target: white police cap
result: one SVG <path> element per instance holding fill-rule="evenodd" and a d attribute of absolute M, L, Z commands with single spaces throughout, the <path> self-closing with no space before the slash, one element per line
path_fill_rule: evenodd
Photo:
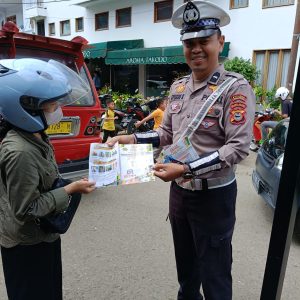
<path fill-rule="evenodd" d="M 188 1 L 175 10 L 172 17 L 172 23 L 174 27 L 181 29 L 181 40 L 191 39 L 192 38 L 207 37 L 212 35 L 221 27 L 226 25 L 230 23 L 230 18 L 228 14 L 222 9 L 216 5 L 208 1 Z"/>

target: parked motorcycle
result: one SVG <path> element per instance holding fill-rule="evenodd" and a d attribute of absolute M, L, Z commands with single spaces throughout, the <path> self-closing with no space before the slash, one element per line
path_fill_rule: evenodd
<path fill-rule="evenodd" d="M 274 110 L 272 109 L 264 109 L 266 110 L 261 109 L 260 110 L 255 112 L 255 117 L 253 127 L 253 138 L 250 145 L 250 150 L 255 151 L 256 151 L 259 149 L 261 140 L 262 139 L 261 130 L 261 123 L 265 121 L 273 120 L 274 118 Z"/>
<path fill-rule="evenodd" d="M 137 131 L 144 132 L 152 129 L 154 124 L 154 122 L 152 125 L 152 120 L 144 123 L 138 128 L 136 128 L 135 123 L 142 120 L 147 116 L 149 115 L 150 111 L 150 110 L 147 104 L 141 105 L 139 103 L 139 99 L 135 98 L 129 98 L 127 101 L 127 120 L 128 124 L 127 129 L 127 134 L 131 134 Z"/>

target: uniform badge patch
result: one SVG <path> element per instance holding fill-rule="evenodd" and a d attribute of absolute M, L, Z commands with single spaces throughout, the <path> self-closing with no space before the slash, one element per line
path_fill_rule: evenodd
<path fill-rule="evenodd" d="M 238 110 L 242 109 L 242 110 L 246 108 L 247 107 L 246 103 L 242 103 L 243 102 L 239 103 L 232 103 L 230 106 L 230 108 L 234 110 Z"/>
<path fill-rule="evenodd" d="M 177 86 L 175 90 L 177 94 L 178 93 L 182 93 L 185 89 L 185 85 L 182 84 L 182 85 Z"/>
<path fill-rule="evenodd" d="M 203 120 L 201 123 L 201 127 L 207 129 L 215 125 L 217 123 L 209 120 Z"/>
<path fill-rule="evenodd" d="M 172 112 L 176 112 L 180 111 L 182 104 L 182 102 L 175 101 L 171 102 L 170 107 L 170 108 Z"/>
<path fill-rule="evenodd" d="M 208 87 L 211 91 L 212 90 L 213 93 L 218 87 L 217 85 L 209 85 Z"/>
<path fill-rule="evenodd" d="M 231 115 L 230 120 L 231 124 L 236 125 L 244 124 L 246 120 L 245 115 L 246 112 L 243 110 L 231 110 L 230 113 Z"/>
<path fill-rule="evenodd" d="M 244 95 L 240 94 L 236 94 L 234 95 L 233 95 L 230 97 L 231 101 L 236 102 L 234 101 L 241 100 L 243 102 L 245 102 L 247 99 L 248 98 Z"/>

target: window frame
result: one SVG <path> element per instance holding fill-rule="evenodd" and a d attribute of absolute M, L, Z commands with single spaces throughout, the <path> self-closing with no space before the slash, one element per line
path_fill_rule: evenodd
<path fill-rule="evenodd" d="M 109 28 L 109 11 L 105 11 L 107 12 L 103 12 L 95 14 L 95 31 L 97 31 L 108 30 Z M 97 17 L 102 16 L 100 15 L 104 15 L 105 16 L 106 14 L 107 20 L 107 27 L 97 27 Z"/>
<path fill-rule="evenodd" d="M 125 7 L 127 8 L 117 9 L 116 12 L 116 21 L 115 25 L 117 29 L 118 28 L 131 27 L 132 25 L 132 7 Z M 130 23 L 127 25 L 121 25 L 117 24 L 119 23 L 118 21 L 119 13 L 123 11 L 125 11 L 128 10 L 130 11 Z"/>
<path fill-rule="evenodd" d="M 158 1 L 154 2 L 154 23 L 166 22 L 171 20 L 174 8 L 174 1 L 172 0 L 164 0 L 162 1 Z M 157 14 L 159 4 L 163 3 L 166 2 L 171 2 L 171 17 L 168 19 L 162 19 L 158 20 L 157 18 L 158 12 Z"/>
<path fill-rule="evenodd" d="M 282 79 L 283 64 L 284 58 L 284 53 L 287 52 L 291 53 L 291 49 L 287 48 L 282 48 L 284 49 L 278 49 L 258 50 L 254 50 L 253 53 L 252 63 L 256 66 L 256 55 L 259 54 L 263 54 L 265 55 L 264 59 L 263 68 L 263 76 L 261 79 L 261 83 L 260 85 L 265 89 L 267 89 L 268 72 L 269 68 L 270 58 L 270 54 L 275 52 L 278 53 L 278 65 L 276 73 L 275 86 L 280 88 Z"/>
<path fill-rule="evenodd" d="M 56 33 L 55 22 L 51 22 L 53 23 L 48 23 L 48 28 L 49 36 L 55 36 Z M 51 27 L 53 26 L 54 31 L 52 33 L 51 31 Z"/>
<path fill-rule="evenodd" d="M 82 17 L 77 17 L 79 18 L 75 18 L 75 30 L 76 32 L 80 32 L 84 31 L 84 18 Z M 80 29 L 78 28 L 78 24 L 79 20 L 82 20 L 82 29 Z"/>
<path fill-rule="evenodd" d="M 71 35 L 71 23 L 69 18 L 68 20 L 66 20 L 60 21 L 60 36 L 66 36 Z M 70 32 L 68 33 L 63 33 L 63 24 L 64 24 L 68 22 L 69 24 Z"/>
<path fill-rule="evenodd" d="M 293 0 L 286 0 L 289 2 L 285 4 L 269 5 L 267 5 L 267 1 L 269 0 L 262 0 L 262 7 L 263 9 L 270 8 L 285 6 L 294 5 L 295 3 L 295 1 Z"/>
<path fill-rule="evenodd" d="M 229 9 L 236 9 L 245 8 L 249 7 L 249 0 L 247 0 L 247 4 L 244 6 L 240 6 L 234 7 L 234 0 L 230 0 L 230 5 Z"/>

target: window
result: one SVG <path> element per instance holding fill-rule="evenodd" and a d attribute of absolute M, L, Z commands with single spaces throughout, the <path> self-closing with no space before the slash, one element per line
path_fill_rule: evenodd
<path fill-rule="evenodd" d="M 75 28 L 76 32 L 81 31 L 85 30 L 84 29 L 84 26 L 83 17 L 79 17 L 81 18 L 76 18 L 75 21 Z"/>
<path fill-rule="evenodd" d="M 273 7 L 287 5 L 292 5 L 294 4 L 294 0 L 263 0 L 263 8 Z"/>
<path fill-rule="evenodd" d="M 230 9 L 234 9 L 239 8 L 248 7 L 249 3 L 248 2 L 250 1 L 246 0 L 230 0 Z"/>
<path fill-rule="evenodd" d="M 12 15 L 14 16 L 8 16 L 6 19 L 7 22 L 10 21 L 16 24 L 16 15 Z"/>
<path fill-rule="evenodd" d="M 154 5 L 154 22 L 167 21 L 171 19 L 172 18 L 173 8 L 173 0 L 168 0 L 166 1 L 155 2 Z"/>
<path fill-rule="evenodd" d="M 108 29 L 109 22 L 108 24 L 109 13 L 108 12 L 104 12 L 95 15 L 95 30 L 103 30 Z"/>
<path fill-rule="evenodd" d="M 126 8 L 122 9 L 116 10 L 116 27 L 120 27 L 131 26 L 131 8 Z"/>
<path fill-rule="evenodd" d="M 60 35 L 62 36 L 69 35 L 71 34 L 70 27 L 70 20 L 65 20 L 67 21 L 61 21 L 60 24 Z"/>
<path fill-rule="evenodd" d="M 290 49 L 286 49 L 282 50 L 276 50 L 254 51 L 254 57 L 253 61 L 257 69 L 260 73 L 259 78 L 255 81 L 256 85 L 261 85 L 264 89 L 269 90 L 273 89 L 275 87 L 285 86 L 286 85 L 288 69 L 290 57 Z"/>
<path fill-rule="evenodd" d="M 50 36 L 55 35 L 55 23 L 49 23 L 49 34 Z"/>

